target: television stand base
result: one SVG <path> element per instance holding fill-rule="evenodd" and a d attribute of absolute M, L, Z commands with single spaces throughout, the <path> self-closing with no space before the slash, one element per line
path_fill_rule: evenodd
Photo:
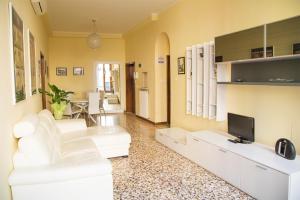
<path fill-rule="evenodd" d="M 238 143 L 245 144 L 249 144 L 253 142 L 251 142 L 246 140 L 238 139 L 229 139 L 227 140 L 233 143 Z"/>

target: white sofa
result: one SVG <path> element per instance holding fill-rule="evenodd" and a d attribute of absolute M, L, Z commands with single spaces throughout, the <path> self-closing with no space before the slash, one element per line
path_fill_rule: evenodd
<path fill-rule="evenodd" d="M 120 127 L 103 128 L 99 127 L 91 128 L 87 128 L 84 120 L 65 120 L 55 121 L 51 113 L 47 110 L 43 110 L 38 114 L 32 114 L 27 116 L 20 122 L 15 125 L 14 130 L 15 137 L 19 139 L 18 144 L 18 149 L 13 158 L 14 169 L 9 177 L 9 184 L 11 185 L 13 198 L 15 200 L 100 200 L 109 200 L 113 199 L 112 167 L 110 162 L 107 158 L 119 156 L 128 156 L 128 151 L 131 140 L 130 136 L 125 130 Z"/>

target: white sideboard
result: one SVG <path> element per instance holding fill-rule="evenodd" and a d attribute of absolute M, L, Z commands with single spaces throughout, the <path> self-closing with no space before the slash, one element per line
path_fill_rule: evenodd
<path fill-rule="evenodd" d="M 209 131 L 189 132 L 182 129 L 174 128 L 169 129 L 158 129 L 156 133 L 156 139 L 170 148 L 181 154 L 235 186 L 254 197 L 260 200 L 300 200 L 300 160 L 298 156 L 296 160 L 291 161 L 277 156 L 272 148 L 262 145 L 254 143 L 250 144 L 237 144 L 229 142 L 227 135 L 222 135 L 215 132 Z M 185 141 L 185 143 L 179 142 L 180 141 Z M 174 135 L 177 137 L 172 137 Z"/>
<path fill-rule="evenodd" d="M 149 93 L 148 89 L 140 89 L 139 92 L 139 97 L 140 105 L 139 112 L 139 116 L 144 118 L 147 119 L 149 118 L 149 112 L 148 105 L 149 101 L 148 99 Z"/>

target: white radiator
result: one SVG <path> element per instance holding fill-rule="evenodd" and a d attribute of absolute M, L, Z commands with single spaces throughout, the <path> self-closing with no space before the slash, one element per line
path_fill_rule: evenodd
<path fill-rule="evenodd" d="M 150 118 L 149 117 L 148 102 L 148 98 L 149 94 L 148 90 L 139 90 L 139 94 L 140 106 L 140 110 L 139 114 L 141 118 L 142 117 L 146 119 Z"/>

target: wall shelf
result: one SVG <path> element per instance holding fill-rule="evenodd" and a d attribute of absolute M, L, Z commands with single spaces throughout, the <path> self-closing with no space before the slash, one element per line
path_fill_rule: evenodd
<path fill-rule="evenodd" d="M 282 86 L 300 86 L 300 82 L 217 82 L 217 84 L 230 85 L 265 85 Z"/>
<path fill-rule="evenodd" d="M 240 60 L 230 61 L 222 62 L 218 62 L 218 64 L 226 64 L 228 63 L 233 64 L 250 63 L 254 63 L 270 61 L 285 60 L 290 60 L 300 58 L 300 54 L 296 54 L 294 55 L 290 55 L 278 56 L 272 57 L 260 58 L 250 59 Z"/>

